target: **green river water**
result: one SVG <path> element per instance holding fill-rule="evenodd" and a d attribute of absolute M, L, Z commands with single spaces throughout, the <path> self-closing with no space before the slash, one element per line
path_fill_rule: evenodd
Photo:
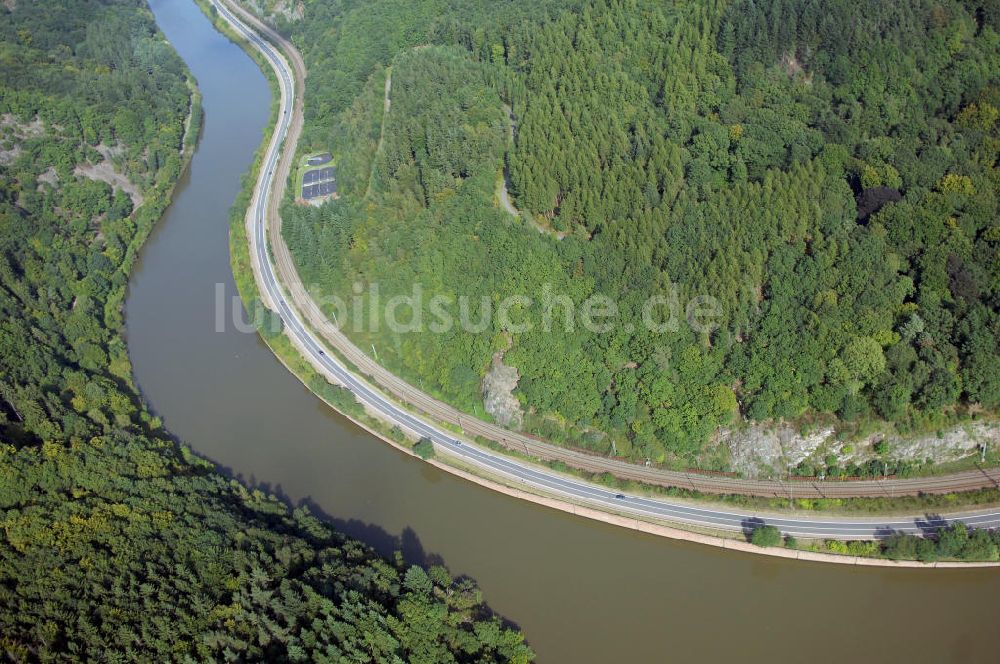
<path fill-rule="evenodd" d="M 128 340 L 139 384 L 151 406 L 175 435 L 234 475 L 298 503 L 304 501 L 349 533 L 388 553 L 400 547 L 412 562 L 443 560 L 454 572 L 478 579 L 489 605 L 521 626 L 543 664 L 720 661 L 846 661 L 965 662 L 998 660 L 994 637 L 1000 570 L 860 570 L 741 554 L 638 534 L 514 500 L 448 475 L 393 450 L 327 409 L 287 372 L 255 335 L 235 330 L 228 311 L 236 295 L 228 257 L 228 211 L 268 120 L 270 95 L 264 76 L 244 52 L 218 33 L 191 0 L 151 0 L 160 27 L 194 72 L 204 96 L 205 122 L 198 149 L 173 204 L 148 241 L 132 277 L 127 307 Z M 225 331 L 217 331 L 216 299 L 221 288 L 226 300 Z"/>

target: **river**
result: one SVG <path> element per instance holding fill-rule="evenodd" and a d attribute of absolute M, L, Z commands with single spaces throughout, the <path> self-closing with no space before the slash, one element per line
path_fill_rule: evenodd
<path fill-rule="evenodd" d="M 515 500 L 465 482 L 393 450 L 329 410 L 289 374 L 255 335 L 237 331 L 226 315 L 225 331 L 216 331 L 216 290 L 224 289 L 227 308 L 236 292 L 228 257 L 228 211 L 267 123 L 270 95 L 263 75 L 243 51 L 216 32 L 192 0 L 151 0 L 159 25 L 196 77 L 204 97 L 205 121 L 197 152 L 171 206 L 150 237 L 131 278 L 127 309 L 128 341 L 138 383 L 152 408 L 179 438 L 244 481 L 267 488 L 294 503 L 305 502 L 349 533 L 387 553 L 397 547 L 416 563 L 443 560 L 455 574 L 468 574 L 478 581 L 490 606 L 520 625 L 543 664 L 773 660 L 954 662 L 995 661 L 993 634 L 1000 576 L 996 570 L 887 570 L 804 563 L 736 553 L 634 533 Z"/>

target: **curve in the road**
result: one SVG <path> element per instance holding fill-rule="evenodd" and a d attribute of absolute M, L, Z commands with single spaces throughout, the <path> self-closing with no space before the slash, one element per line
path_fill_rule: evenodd
<path fill-rule="evenodd" d="M 270 241 L 269 248 L 278 281 L 286 288 L 290 305 L 299 312 L 305 322 L 328 347 L 335 349 L 354 371 L 396 401 L 437 423 L 459 428 L 463 435 L 493 441 L 506 448 L 543 461 L 557 461 L 589 473 L 610 473 L 620 478 L 656 486 L 677 487 L 711 494 L 735 494 L 788 499 L 807 498 L 894 497 L 908 495 L 947 493 L 1000 487 L 1000 467 L 974 470 L 934 477 L 898 478 L 841 481 L 746 479 L 722 474 L 674 470 L 636 464 L 617 458 L 591 454 L 575 448 L 558 445 L 472 417 L 408 384 L 357 347 L 320 309 L 299 278 L 293 258 L 281 235 L 280 203 L 302 125 L 303 97 L 300 84 L 295 91 L 285 142 L 289 149 L 283 150 L 274 168 L 273 192 L 265 211 Z M 235 12 L 277 47 L 278 56 L 288 57 L 292 84 L 306 79 L 305 65 L 294 46 L 242 7 L 229 5 Z M 248 219 L 248 232 L 253 243 L 252 219 Z"/>
<path fill-rule="evenodd" d="M 252 250 L 263 292 L 283 321 L 287 332 L 307 354 L 310 361 L 323 369 L 352 391 L 358 400 L 388 420 L 418 436 L 425 437 L 449 453 L 490 473 L 502 476 L 521 488 L 564 497 L 570 501 L 607 511 L 725 531 L 746 531 L 765 523 L 778 527 L 783 533 L 803 537 L 842 539 L 867 539 L 883 537 L 892 532 L 926 533 L 956 519 L 978 527 L 1000 527 L 1000 511 L 972 512 L 933 518 L 921 517 L 866 519 L 777 517 L 723 510 L 619 493 L 512 459 L 467 443 L 395 404 L 349 370 L 336 358 L 326 353 L 322 344 L 302 320 L 290 303 L 278 280 L 267 246 L 267 213 L 271 199 L 276 167 L 292 118 L 291 105 L 295 89 L 295 81 L 285 60 L 275 48 L 241 20 L 220 0 L 212 0 L 213 5 L 224 19 L 265 57 L 277 75 L 281 97 L 277 124 L 266 153 L 248 214 L 253 234 Z"/>

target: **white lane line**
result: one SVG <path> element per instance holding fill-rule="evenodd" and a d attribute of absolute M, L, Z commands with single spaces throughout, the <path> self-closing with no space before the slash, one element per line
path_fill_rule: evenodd
<path fill-rule="evenodd" d="M 734 530 L 743 530 L 750 524 L 765 523 L 779 527 L 783 532 L 820 537 L 870 537 L 881 531 L 921 532 L 920 517 L 903 520 L 875 521 L 802 520 L 779 517 L 775 518 L 717 510 L 629 495 L 618 499 L 619 494 L 580 481 L 559 477 L 462 443 L 421 419 L 398 407 L 376 390 L 362 381 L 322 350 L 322 346 L 289 303 L 278 280 L 267 250 L 265 217 L 272 192 L 273 169 L 280 156 L 279 147 L 285 140 L 290 120 L 288 102 L 294 97 L 294 84 L 283 58 L 265 41 L 216 0 L 212 2 L 226 20 L 249 40 L 268 60 L 278 74 L 281 99 L 279 107 L 282 114 L 269 146 L 265 166 L 258 178 L 254 219 L 257 261 L 267 293 L 277 307 L 283 320 L 316 362 L 332 373 L 366 404 L 417 435 L 425 436 L 456 454 L 490 470 L 549 491 L 553 491 L 590 504 L 611 507 L 618 511 Z M 1000 512 L 969 515 L 962 519 L 970 524 L 1000 526 Z M 961 516 L 942 519 L 946 523 Z"/>

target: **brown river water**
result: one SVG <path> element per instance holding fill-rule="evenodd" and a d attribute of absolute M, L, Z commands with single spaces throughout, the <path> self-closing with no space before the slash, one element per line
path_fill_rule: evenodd
<path fill-rule="evenodd" d="M 234 475 L 297 503 L 305 502 L 349 533 L 388 553 L 398 547 L 413 562 L 443 561 L 454 573 L 475 577 L 491 607 L 521 626 L 543 664 L 579 664 L 613 662 L 768 661 L 973 662 L 998 660 L 995 637 L 1000 570 L 893 570 L 831 566 L 736 553 L 639 534 L 518 501 L 448 475 L 400 453 L 350 424 L 313 397 L 254 335 L 236 330 L 229 313 L 235 293 L 228 256 L 228 211 L 268 120 L 270 94 L 264 77 L 246 54 L 218 33 L 191 0 L 151 0 L 160 27 L 193 71 L 204 95 L 205 121 L 198 150 L 172 205 L 148 241 L 132 277 L 127 307 L 128 340 L 138 383 L 151 406 L 175 435 Z M 225 331 L 217 331 L 216 298 L 220 288 L 226 295 Z"/>

